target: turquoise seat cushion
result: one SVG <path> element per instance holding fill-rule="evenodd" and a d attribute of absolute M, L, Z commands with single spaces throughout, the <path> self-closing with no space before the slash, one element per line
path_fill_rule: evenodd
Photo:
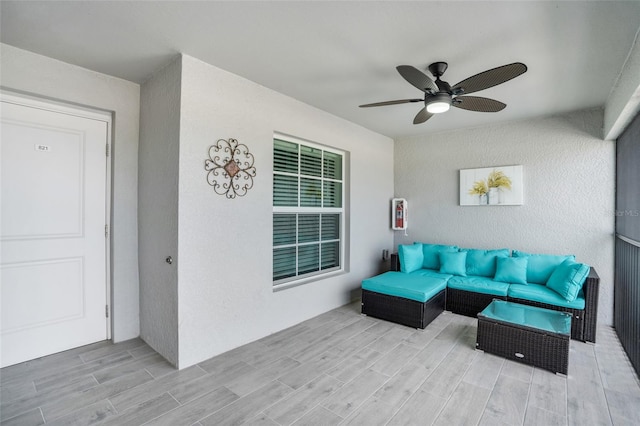
<path fill-rule="evenodd" d="M 490 277 L 494 277 L 496 270 L 496 259 L 499 257 L 510 257 L 510 249 L 485 250 L 475 249 L 461 249 L 459 250 L 467 252 L 466 265 L 466 271 L 467 275 Z"/>
<path fill-rule="evenodd" d="M 452 252 L 442 251 L 439 253 L 440 259 L 440 273 L 455 275 L 460 276 L 466 276 L 466 260 L 467 252 Z"/>
<path fill-rule="evenodd" d="M 461 277 L 457 276 L 453 276 L 448 280 L 447 285 L 450 288 L 464 291 L 480 293 L 499 296 L 507 296 L 509 287 L 509 284 L 503 282 L 495 281 L 489 278 L 474 276 Z"/>
<path fill-rule="evenodd" d="M 515 250 L 511 253 L 513 257 L 528 257 L 527 272 L 527 283 L 546 284 L 554 270 L 563 262 L 568 259 L 575 260 L 575 255 L 560 255 L 538 254 L 532 254 Z"/>
<path fill-rule="evenodd" d="M 458 246 L 442 245 L 435 244 L 415 243 L 421 245 L 423 253 L 423 263 L 422 267 L 428 269 L 439 270 L 441 266 L 439 253 L 442 251 L 451 252 L 458 252 L 459 250 Z"/>
<path fill-rule="evenodd" d="M 408 273 L 412 272 L 421 268 L 423 264 L 423 253 L 422 248 L 420 244 L 415 244 L 411 245 L 399 245 L 398 250 L 398 255 L 400 264 L 400 268 L 401 272 Z"/>
<path fill-rule="evenodd" d="M 569 302 L 575 300 L 585 281 L 590 271 L 590 267 L 585 264 L 573 262 L 572 260 L 567 259 L 559 266 L 553 272 L 546 284 L 547 287 L 555 291 L 563 297 Z"/>
<path fill-rule="evenodd" d="M 424 303 L 439 293 L 446 288 L 447 279 L 441 278 L 431 277 L 392 271 L 366 279 L 362 281 L 362 289 L 374 292 L 413 300 Z"/>
<path fill-rule="evenodd" d="M 505 257 L 503 258 L 498 258 L 496 272 L 494 279 L 498 281 L 515 284 L 527 284 L 527 271 L 528 257 Z"/>
<path fill-rule="evenodd" d="M 423 269 L 420 269 L 410 273 L 410 275 L 422 276 L 427 277 L 436 278 L 440 278 L 446 280 L 447 280 L 453 276 L 450 274 L 444 274 L 434 270 L 421 268 Z"/>
<path fill-rule="evenodd" d="M 555 291 L 544 285 L 534 284 L 530 284 L 525 286 L 521 285 L 511 285 L 507 294 L 508 298 L 515 298 L 533 301 L 552 305 L 562 307 L 581 310 L 585 309 L 585 303 L 584 294 L 581 290 L 574 301 L 569 302 L 562 296 Z"/>

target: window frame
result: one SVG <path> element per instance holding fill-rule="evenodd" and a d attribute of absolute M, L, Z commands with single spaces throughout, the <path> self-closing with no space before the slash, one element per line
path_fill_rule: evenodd
<path fill-rule="evenodd" d="M 272 175 L 275 182 L 275 175 L 298 177 L 298 206 L 274 206 L 275 190 L 272 186 L 272 289 L 276 291 L 327 278 L 345 272 L 346 224 L 346 166 L 347 152 L 333 147 L 284 134 L 274 133 L 272 143 Z M 276 171 L 274 163 L 275 157 L 275 140 L 297 144 L 298 169 L 296 173 Z M 296 260 L 295 275 L 277 280 L 273 279 L 274 260 L 273 255 L 276 248 L 296 247 Z M 275 216 L 279 214 L 294 214 L 296 219 L 295 242 L 290 244 L 275 245 L 273 241 Z M 298 248 L 315 244 L 319 246 L 319 270 L 302 274 L 298 274 L 299 261 Z M 318 241 L 300 243 L 298 239 L 300 215 L 319 215 L 320 224 Z M 302 186 L 300 183 L 302 178 L 319 180 L 322 190 L 320 198 L 322 206 L 300 206 Z M 302 174 L 302 164 L 301 146 L 321 150 L 321 172 L 319 177 Z M 341 159 L 341 179 L 324 178 L 324 160 L 325 152 L 340 155 Z M 338 222 L 339 226 L 338 239 L 322 240 L 322 218 L 323 214 L 337 214 L 339 218 Z M 339 255 L 338 259 L 339 265 L 322 270 L 322 243 L 338 242 Z M 324 186 L 326 181 L 336 182 L 341 185 L 340 195 L 341 207 L 324 207 Z"/>

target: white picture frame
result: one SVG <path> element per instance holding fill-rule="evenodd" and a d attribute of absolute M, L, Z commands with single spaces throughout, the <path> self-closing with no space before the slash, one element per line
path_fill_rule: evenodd
<path fill-rule="evenodd" d="M 523 165 L 513 165 L 511 166 L 500 166 L 484 168 L 466 169 L 460 169 L 460 206 L 505 206 L 524 205 Z"/>

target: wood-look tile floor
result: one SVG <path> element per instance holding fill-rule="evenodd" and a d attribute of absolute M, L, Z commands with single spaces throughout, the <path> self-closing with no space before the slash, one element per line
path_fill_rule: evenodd
<path fill-rule="evenodd" d="M 424 330 L 417 330 L 360 315 L 358 302 L 334 310 L 285 330 L 180 371 L 174 369 L 140 339 L 114 344 L 102 342 L 0 370 L 1 393 L 0 420 L 2 425 L 237 425 L 519 425 L 640 425 L 640 388 L 638 379 L 611 327 L 599 328 L 597 345 L 571 341 L 568 377 L 558 375 L 474 350 L 477 320 L 445 312 Z"/>

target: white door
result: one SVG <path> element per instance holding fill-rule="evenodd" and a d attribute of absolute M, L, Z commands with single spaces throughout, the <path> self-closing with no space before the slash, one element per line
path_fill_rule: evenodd
<path fill-rule="evenodd" d="M 110 119 L 100 114 L 53 105 L 3 94 L 0 113 L 0 165 L 1 169 L 0 204 L 0 304 L 1 308 L 0 349 L 2 367 L 109 338 L 107 247 L 106 227 L 108 220 L 107 148 Z"/>

